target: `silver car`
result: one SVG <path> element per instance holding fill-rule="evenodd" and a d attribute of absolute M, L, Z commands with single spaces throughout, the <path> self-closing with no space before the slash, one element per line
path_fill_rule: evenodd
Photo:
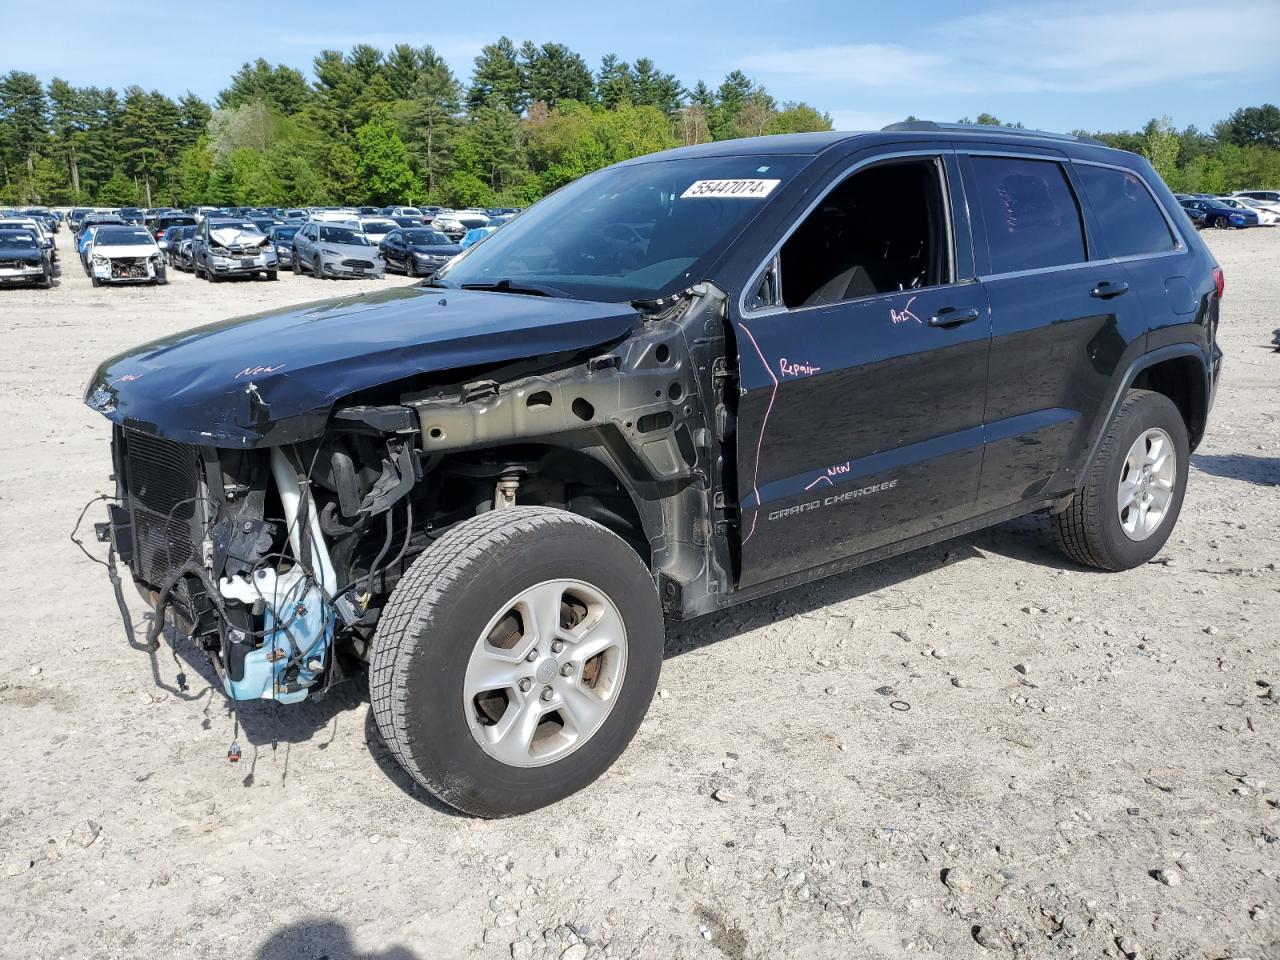
<path fill-rule="evenodd" d="M 385 270 L 385 262 L 379 250 L 358 227 L 313 220 L 304 225 L 293 237 L 292 268 L 297 275 L 307 271 L 317 278 L 364 277 L 382 278 Z"/>

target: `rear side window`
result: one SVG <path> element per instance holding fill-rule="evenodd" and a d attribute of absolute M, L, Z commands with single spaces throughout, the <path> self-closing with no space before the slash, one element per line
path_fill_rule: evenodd
<path fill-rule="evenodd" d="M 1176 241 L 1156 202 L 1140 178 L 1128 171 L 1078 164 L 1076 170 L 1102 232 L 1107 255 L 1121 257 L 1166 252 L 1176 248 Z"/>
<path fill-rule="evenodd" d="M 996 156 L 973 156 L 972 160 L 979 204 L 984 216 L 991 264 L 990 273 L 998 274 L 1079 263 L 1086 261 L 1084 236 L 1079 209 L 1064 170 L 1059 162 Z"/>

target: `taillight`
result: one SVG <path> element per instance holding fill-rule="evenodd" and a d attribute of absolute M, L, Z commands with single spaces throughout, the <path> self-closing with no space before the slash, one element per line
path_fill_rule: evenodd
<path fill-rule="evenodd" d="M 1223 272 L 1220 267 L 1214 267 L 1212 271 L 1215 283 L 1217 297 L 1220 301 L 1223 297 L 1225 286 L 1225 280 Z"/>

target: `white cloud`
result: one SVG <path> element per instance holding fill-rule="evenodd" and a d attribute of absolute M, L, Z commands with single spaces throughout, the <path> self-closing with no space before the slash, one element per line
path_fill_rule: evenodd
<path fill-rule="evenodd" d="M 1280 20 L 1273 0 L 1224 0 L 1209 7 L 1201 2 L 1141 0 L 1122 9 L 1118 3 L 1088 0 L 1082 3 L 1046 3 L 1020 8 L 1006 8 L 940 22 L 926 29 L 915 44 L 871 43 L 814 46 L 753 54 L 741 60 L 742 69 L 767 77 L 786 77 L 855 87 L 959 93 L 1100 93 L 1164 84 L 1255 78 L 1275 72 L 1280 41 Z M 1205 44 L 1210 36 L 1227 40 L 1225 51 Z"/>

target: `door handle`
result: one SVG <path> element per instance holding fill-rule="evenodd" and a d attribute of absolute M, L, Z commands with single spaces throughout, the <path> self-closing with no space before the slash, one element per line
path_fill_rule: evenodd
<path fill-rule="evenodd" d="M 959 309 L 952 307 L 944 307 L 928 319 L 928 326 L 948 328 L 977 320 L 981 312 L 976 308 Z"/>
<path fill-rule="evenodd" d="M 1128 282 L 1121 282 L 1115 283 L 1108 281 L 1100 281 L 1091 291 L 1091 296 L 1100 299 L 1109 299 L 1123 294 L 1127 292 L 1129 288 Z"/>

